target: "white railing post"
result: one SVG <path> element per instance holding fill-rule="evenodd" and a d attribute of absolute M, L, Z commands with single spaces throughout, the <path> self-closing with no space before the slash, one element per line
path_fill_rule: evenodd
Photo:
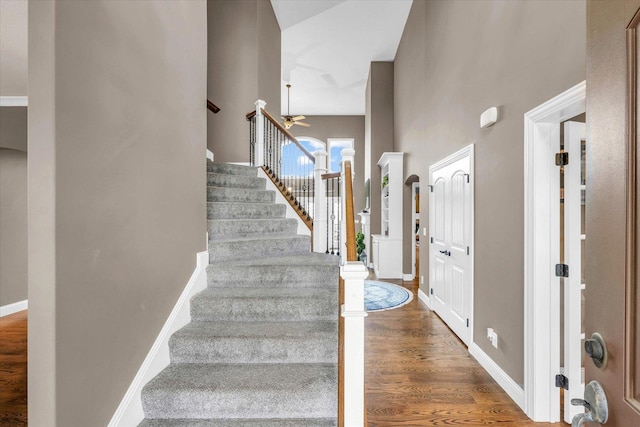
<path fill-rule="evenodd" d="M 346 256 L 347 252 L 346 243 L 346 224 L 347 220 L 346 215 L 346 205 L 345 201 L 346 193 L 346 178 L 353 180 L 355 173 L 355 166 L 354 164 L 355 150 L 346 148 L 341 151 L 342 160 L 341 167 L 341 185 L 340 192 L 342 200 L 341 199 L 340 226 L 340 240 L 339 245 L 342 264 L 346 263 Z M 351 162 L 352 177 L 346 177 L 344 163 L 344 162 L 349 161 Z"/>
<path fill-rule="evenodd" d="M 262 110 L 266 106 L 266 102 L 262 100 L 257 100 L 255 103 L 256 113 L 255 120 L 256 118 L 255 133 L 256 131 L 255 140 L 255 166 L 263 166 L 265 158 L 265 131 L 264 133 L 265 125 L 264 116 Z"/>
<path fill-rule="evenodd" d="M 325 253 L 327 249 L 327 243 L 326 239 L 328 223 L 327 222 L 327 197 L 325 183 L 321 176 L 327 172 L 327 161 L 328 153 L 322 149 L 313 153 L 315 157 L 314 182 L 314 201 L 313 224 L 313 252 L 321 253 Z"/>
<path fill-rule="evenodd" d="M 368 276 L 369 272 L 362 262 L 350 261 L 341 266 L 340 275 L 344 281 L 344 303 L 341 308 L 341 315 L 344 319 L 344 417 L 344 425 L 352 427 L 359 426 L 364 426 L 364 413 L 365 409 L 364 392 L 364 319 L 367 315 L 364 305 L 364 281 Z"/>

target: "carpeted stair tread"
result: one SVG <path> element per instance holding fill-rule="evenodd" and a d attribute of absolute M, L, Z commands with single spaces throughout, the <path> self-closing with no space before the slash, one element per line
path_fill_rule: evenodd
<path fill-rule="evenodd" d="M 310 252 L 310 237 L 297 235 L 284 236 L 278 235 L 273 236 L 268 235 L 257 235 L 249 237 L 239 237 L 228 239 L 222 239 L 218 238 L 211 240 L 209 245 L 210 263 L 225 262 L 238 259 L 247 258 L 272 257 L 293 255 Z"/>
<path fill-rule="evenodd" d="M 279 269 L 280 268 L 290 266 L 321 266 L 334 267 L 336 272 L 340 263 L 340 258 L 334 255 L 320 254 L 322 253 L 307 252 L 307 253 L 285 257 L 268 257 L 256 259 L 255 258 L 247 259 L 240 259 L 233 261 L 233 265 L 252 266 L 274 266 Z"/>
<path fill-rule="evenodd" d="M 234 175 L 241 175 L 253 177 L 257 177 L 257 168 L 252 166 L 232 164 L 228 163 L 207 162 L 207 172 Z"/>
<path fill-rule="evenodd" d="M 305 419 L 217 419 L 213 420 L 165 419 L 144 420 L 138 427 L 333 427 L 337 426 L 337 420 L 329 418 L 320 418 L 312 419 L 309 418 Z"/>
<path fill-rule="evenodd" d="M 219 288 L 208 288 L 197 295 L 191 300 L 191 316 L 193 321 L 273 321 L 336 320 L 338 313 L 337 294 L 335 288 L 306 288 L 302 292 L 294 288 L 241 288 L 221 287 Z"/>
<path fill-rule="evenodd" d="M 259 203 L 273 203 L 275 200 L 275 191 L 240 188 L 231 188 L 225 187 L 207 186 L 207 202 L 236 202 Z"/>
<path fill-rule="evenodd" d="M 335 321 L 262 322 L 237 322 L 219 321 L 217 322 L 191 322 L 173 335 L 170 341 L 171 357 L 172 363 L 337 363 L 337 326 Z"/>
<path fill-rule="evenodd" d="M 217 187 L 241 188 L 258 189 L 264 190 L 266 187 L 266 179 L 255 176 L 237 175 L 209 172 L 207 175 L 207 185 Z"/>
<path fill-rule="evenodd" d="M 212 220 L 219 219 L 248 219 L 271 218 L 284 218 L 286 214 L 286 206 L 282 204 L 268 203 L 232 202 L 207 202 L 207 218 Z"/>
<path fill-rule="evenodd" d="M 268 219 L 228 219 L 208 220 L 209 239 L 217 239 L 221 238 L 225 239 L 271 235 L 277 234 L 281 236 L 290 235 L 296 235 L 298 224 L 298 220 L 291 218 L 272 218 Z"/>
<path fill-rule="evenodd" d="M 189 364 L 171 364 L 144 387 L 142 402 L 145 413 L 148 418 L 292 418 L 329 418 L 335 416 L 337 409 L 337 367 L 333 364 L 233 364 L 229 365 Z"/>

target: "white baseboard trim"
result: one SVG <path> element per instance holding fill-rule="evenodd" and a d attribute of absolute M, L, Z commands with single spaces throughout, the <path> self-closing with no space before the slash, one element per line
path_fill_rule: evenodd
<path fill-rule="evenodd" d="M 14 303 L 5 305 L 0 307 L 0 317 L 7 316 L 28 309 L 28 300 L 19 301 Z"/>
<path fill-rule="evenodd" d="M 28 96 L 0 96 L 0 107 L 28 107 Z"/>
<path fill-rule="evenodd" d="M 475 343 L 471 343 L 469 347 L 469 352 L 501 387 L 518 406 L 524 411 L 525 402 L 524 389 L 521 387 L 497 364 Z"/>
<path fill-rule="evenodd" d="M 430 305 L 430 300 L 429 296 L 422 291 L 423 290 L 419 288 L 418 291 L 418 299 L 424 303 L 430 310 L 432 309 Z"/>
<path fill-rule="evenodd" d="M 403 278 L 402 276 L 403 281 L 413 281 L 414 279 L 414 278 L 413 274 L 403 274 Z"/>
<path fill-rule="evenodd" d="M 206 250 L 197 254 L 197 264 L 195 269 L 169 316 L 137 373 L 107 427 L 124 427 L 137 426 L 144 418 L 141 397 L 142 388 L 170 363 L 169 340 L 172 334 L 190 322 L 190 300 L 193 295 L 206 288 L 207 284 L 206 268 L 209 263 L 209 254 Z"/>
<path fill-rule="evenodd" d="M 214 153 L 207 149 L 206 151 L 206 155 L 207 159 L 208 159 L 213 162 L 214 160 Z"/>

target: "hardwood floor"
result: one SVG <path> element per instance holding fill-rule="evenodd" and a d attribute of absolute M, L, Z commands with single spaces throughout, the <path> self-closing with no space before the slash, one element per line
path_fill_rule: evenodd
<path fill-rule="evenodd" d="M 388 281 L 405 286 L 414 292 L 414 301 L 399 309 L 371 313 L 365 320 L 366 332 L 365 374 L 368 426 L 530 426 L 543 427 L 561 424 L 532 423 L 524 414 L 469 354 L 466 348 L 434 313 L 428 310 L 417 298 L 417 282 Z M 0 426 L 27 426 L 27 365 L 26 361 L 27 341 L 27 311 L 0 318 Z"/>
<path fill-rule="evenodd" d="M 18 427 L 27 425 L 27 310 L 0 318 L 0 426 Z"/>
<path fill-rule="evenodd" d="M 398 309 L 370 313 L 365 320 L 365 383 L 368 426 L 533 426 L 542 427 L 560 424 L 533 423 L 529 419 L 467 351 L 467 349 L 439 318 L 417 299 L 418 282 L 404 282 L 396 280 L 384 280 L 404 286 L 414 292 L 414 300 L 407 305 Z"/>

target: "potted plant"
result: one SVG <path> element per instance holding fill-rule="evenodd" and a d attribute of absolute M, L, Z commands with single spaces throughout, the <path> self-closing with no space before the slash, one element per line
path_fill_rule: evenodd
<path fill-rule="evenodd" d="M 363 233 L 359 230 L 356 235 L 356 249 L 358 257 L 358 260 L 362 261 L 366 263 L 366 252 L 364 252 L 365 247 L 364 238 L 365 237 Z"/>
<path fill-rule="evenodd" d="M 389 177 L 388 175 L 384 175 L 382 179 L 382 183 L 381 183 L 383 190 L 388 184 Z"/>

